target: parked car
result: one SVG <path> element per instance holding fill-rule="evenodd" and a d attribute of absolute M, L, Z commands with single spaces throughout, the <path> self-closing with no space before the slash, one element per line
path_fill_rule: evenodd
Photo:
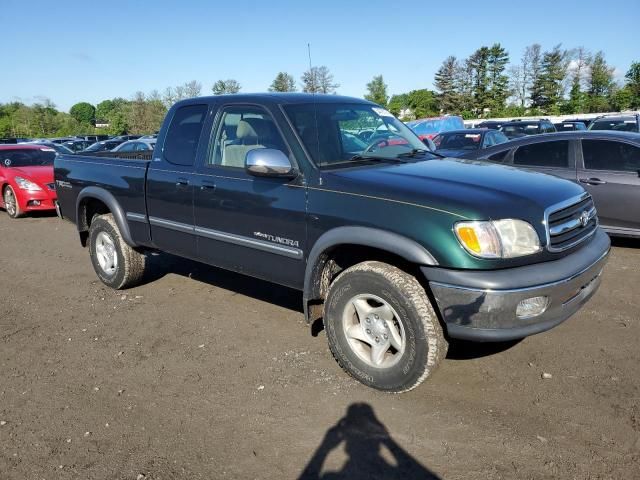
<path fill-rule="evenodd" d="M 487 159 L 513 166 L 555 175 L 583 185 L 594 199 L 601 225 L 610 235 L 640 237 L 640 134 L 618 131 L 578 131 L 523 138 L 479 152 L 470 158 Z"/>
<path fill-rule="evenodd" d="M 589 127 L 589 130 L 610 130 L 619 131 L 636 132 L 640 133 L 640 115 L 634 114 L 636 115 L 613 115 L 596 118 Z"/>
<path fill-rule="evenodd" d="M 417 135 L 387 111 L 368 101 L 338 95 L 274 94 L 213 96 L 180 101 L 168 111 L 151 161 L 97 158 L 88 155 L 58 156 L 54 164 L 61 216 L 75 223 L 100 281 L 115 289 L 130 287 L 143 278 L 146 262 L 145 251 L 165 251 L 301 290 L 306 322 L 322 319 L 331 350 L 340 365 L 363 384 L 386 391 L 409 391 L 427 378 L 446 355 L 447 337 L 481 341 L 496 341 L 520 338 L 550 329 L 575 313 L 597 290 L 610 246 L 609 237 L 598 228 L 592 200 L 580 185 L 562 179 L 482 162 L 441 158 L 425 149 Z M 341 137 L 356 124 L 371 125 L 375 132 L 382 124 L 393 136 L 363 145 L 353 141 L 345 151 Z M 585 227 L 572 221 L 589 214 Z"/>
<path fill-rule="evenodd" d="M 438 134 L 446 131 L 459 130 L 464 129 L 464 123 L 461 117 L 457 116 L 444 116 L 438 117 L 426 118 L 408 122 L 406 124 L 421 140 L 430 139 L 432 140 Z"/>
<path fill-rule="evenodd" d="M 157 139 L 157 132 L 156 134 L 152 134 L 144 135 L 139 138 L 141 140 L 153 140 Z"/>
<path fill-rule="evenodd" d="M 81 152 L 83 153 L 92 153 L 108 151 L 112 150 L 122 143 L 123 141 L 112 139 L 114 140 L 109 140 L 99 141 L 91 145 Z"/>
<path fill-rule="evenodd" d="M 483 121 L 475 126 L 475 128 L 484 128 L 494 130 L 499 130 L 501 126 L 506 122 L 503 121 Z"/>
<path fill-rule="evenodd" d="M 11 218 L 17 218 L 31 211 L 55 210 L 56 193 L 53 175 L 53 166 L 56 155 L 55 150 L 46 146 L 22 144 L 18 145 L 0 145 L 0 205 Z"/>
<path fill-rule="evenodd" d="M 509 139 L 500 131 L 479 128 L 475 129 L 456 130 L 442 133 L 436 136 L 433 140 L 436 147 L 436 152 L 447 157 L 464 157 L 470 152 L 483 149 L 509 141 Z"/>
<path fill-rule="evenodd" d="M 24 144 L 29 144 L 38 145 L 54 149 L 57 153 L 72 154 L 75 152 L 66 146 L 58 143 L 54 143 L 50 141 L 46 140 L 36 140 L 38 141 L 27 142 Z"/>
<path fill-rule="evenodd" d="M 504 124 L 498 129 L 510 139 L 519 138 L 525 136 L 556 132 L 556 129 L 552 123 L 548 120 L 515 120 Z"/>
<path fill-rule="evenodd" d="M 112 149 L 113 152 L 118 152 L 122 153 L 127 152 L 148 151 L 152 151 L 155 146 L 155 140 L 152 141 L 148 140 L 133 140 L 124 142 Z"/>
<path fill-rule="evenodd" d="M 577 121 L 562 121 L 564 122 L 555 123 L 554 126 L 558 132 L 569 131 L 584 131 L 588 129 L 583 122 Z"/>
<path fill-rule="evenodd" d="M 115 141 L 120 141 L 121 143 L 126 141 L 139 139 L 142 136 L 138 135 L 121 135 L 110 138 L 110 140 Z"/>
<path fill-rule="evenodd" d="M 95 143 L 88 140 L 77 139 L 69 141 L 68 141 L 62 144 L 66 147 L 68 148 L 74 152 L 76 152 L 84 150 L 93 144 L 93 143 Z"/>

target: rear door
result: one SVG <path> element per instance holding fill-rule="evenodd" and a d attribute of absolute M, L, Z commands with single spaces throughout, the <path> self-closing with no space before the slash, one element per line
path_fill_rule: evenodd
<path fill-rule="evenodd" d="M 513 152 L 513 166 L 520 167 L 553 175 L 574 181 L 576 180 L 575 159 L 575 142 L 567 140 L 555 140 L 551 141 L 538 142 L 520 146 Z"/>
<path fill-rule="evenodd" d="M 640 146 L 634 144 L 616 140 L 592 139 L 581 139 L 581 158 L 579 163 L 578 174 L 579 183 L 593 196 L 601 224 L 605 227 L 621 234 L 629 233 L 640 230 Z"/>
<path fill-rule="evenodd" d="M 200 139 L 207 116 L 208 104 L 193 104 L 179 107 L 174 111 L 161 148 L 156 149 L 148 171 L 146 187 L 147 208 L 153 245 L 162 250 L 192 258 L 196 257 L 196 241 L 194 233 L 193 204 L 194 182 L 194 174 L 196 159 L 206 148 L 202 149 Z"/>

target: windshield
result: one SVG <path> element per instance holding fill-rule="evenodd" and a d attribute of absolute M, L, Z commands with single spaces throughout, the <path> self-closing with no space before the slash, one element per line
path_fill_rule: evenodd
<path fill-rule="evenodd" d="M 591 126 L 590 130 L 607 130 L 624 131 L 628 131 L 637 132 L 638 128 L 637 124 L 635 120 L 630 118 L 631 119 L 611 119 L 595 121 Z"/>
<path fill-rule="evenodd" d="M 523 136 L 528 135 L 532 135 L 540 133 L 540 129 L 538 124 L 513 124 L 511 125 L 503 125 L 500 129 L 506 136 L 510 138 Z"/>
<path fill-rule="evenodd" d="M 356 104 L 323 103 L 321 104 L 301 104 L 287 105 L 283 107 L 314 162 L 320 167 L 328 167 L 338 164 L 346 164 L 368 158 L 387 159 L 392 160 L 403 154 L 410 154 L 416 150 L 427 151 L 426 147 L 409 128 L 384 109 L 373 105 Z"/>
<path fill-rule="evenodd" d="M 40 149 L 27 149 L 5 150 L 0 150 L 0 159 L 3 166 L 8 167 L 52 166 L 57 153 L 52 148 L 44 147 Z"/>
<path fill-rule="evenodd" d="M 479 133 L 446 133 L 436 136 L 433 140 L 436 146 L 436 150 L 445 149 L 468 150 L 474 150 L 478 149 L 481 143 L 482 135 Z"/>

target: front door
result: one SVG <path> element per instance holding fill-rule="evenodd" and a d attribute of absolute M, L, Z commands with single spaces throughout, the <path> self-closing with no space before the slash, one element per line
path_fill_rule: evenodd
<path fill-rule="evenodd" d="M 198 171 L 198 178 L 194 193 L 195 221 L 198 255 L 203 260 L 218 266 L 296 288 L 301 288 L 304 274 L 304 253 L 306 237 L 306 192 L 301 178 L 291 179 L 252 176 L 245 169 L 245 158 L 249 151 L 262 148 L 279 149 L 295 164 L 295 160 L 270 112 L 259 106 L 247 105 L 227 105 L 221 109 L 217 123 L 214 127 L 210 151 Z"/>
<path fill-rule="evenodd" d="M 161 149 L 157 148 L 148 170 L 146 188 L 147 209 L 152 241 L 157 248 L 182 256 L 196 258 L 196 241 L 194 232 L 193 209 L 194 180 L 195 161 L 198 154 L 206 149 L 199 149 L 202 132 L 208 109 L 207 104 L 184 105 L 175 110 Z"/>
<path fill-rule="evenodd" d="M 574 148 L 574 144 L 568 140 L 556 140 L 533 143 L 518 147 L 513 155 L 513 165 L 575 181 L 576 176 Z"/>
<path fill-rule="evenodd" d="M 583 162 L 579 162 L 578 177 L 579 182 L 593 197 L 601 225 L 614 233 L 625 234 L 640 231 L 640 147 L 624 141 L 596 139 L 584 139 L 581 141 Z"/>

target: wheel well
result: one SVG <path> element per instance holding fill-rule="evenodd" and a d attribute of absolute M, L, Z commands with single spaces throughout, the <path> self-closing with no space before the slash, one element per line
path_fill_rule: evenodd
<path fill-rule="evenodd" d="M 79 208 L 77 223 L 81 242 L 83 246 L 86 246 L 88 237 L 88 231 L 94 216 L 111 213 L 111 212 L 107 205 L 100 200 L 93 198 L 86 198 L 81 201 Z"/>
<path fill-rule="evenodd" d="M 382 249 L 355 244 L 341 244 L 325 250 L 319 257 L 313 268 L 311 279 L 309 297 L 307 301 L 309 315 L 308 320 L 312 322 L 323 316 L 324 301 L 331 283 L 342 271 L 352 266 L 365 261 L 380 261 L 394 266 L 421 280 L 418 266 L 398 255 Z"/>

